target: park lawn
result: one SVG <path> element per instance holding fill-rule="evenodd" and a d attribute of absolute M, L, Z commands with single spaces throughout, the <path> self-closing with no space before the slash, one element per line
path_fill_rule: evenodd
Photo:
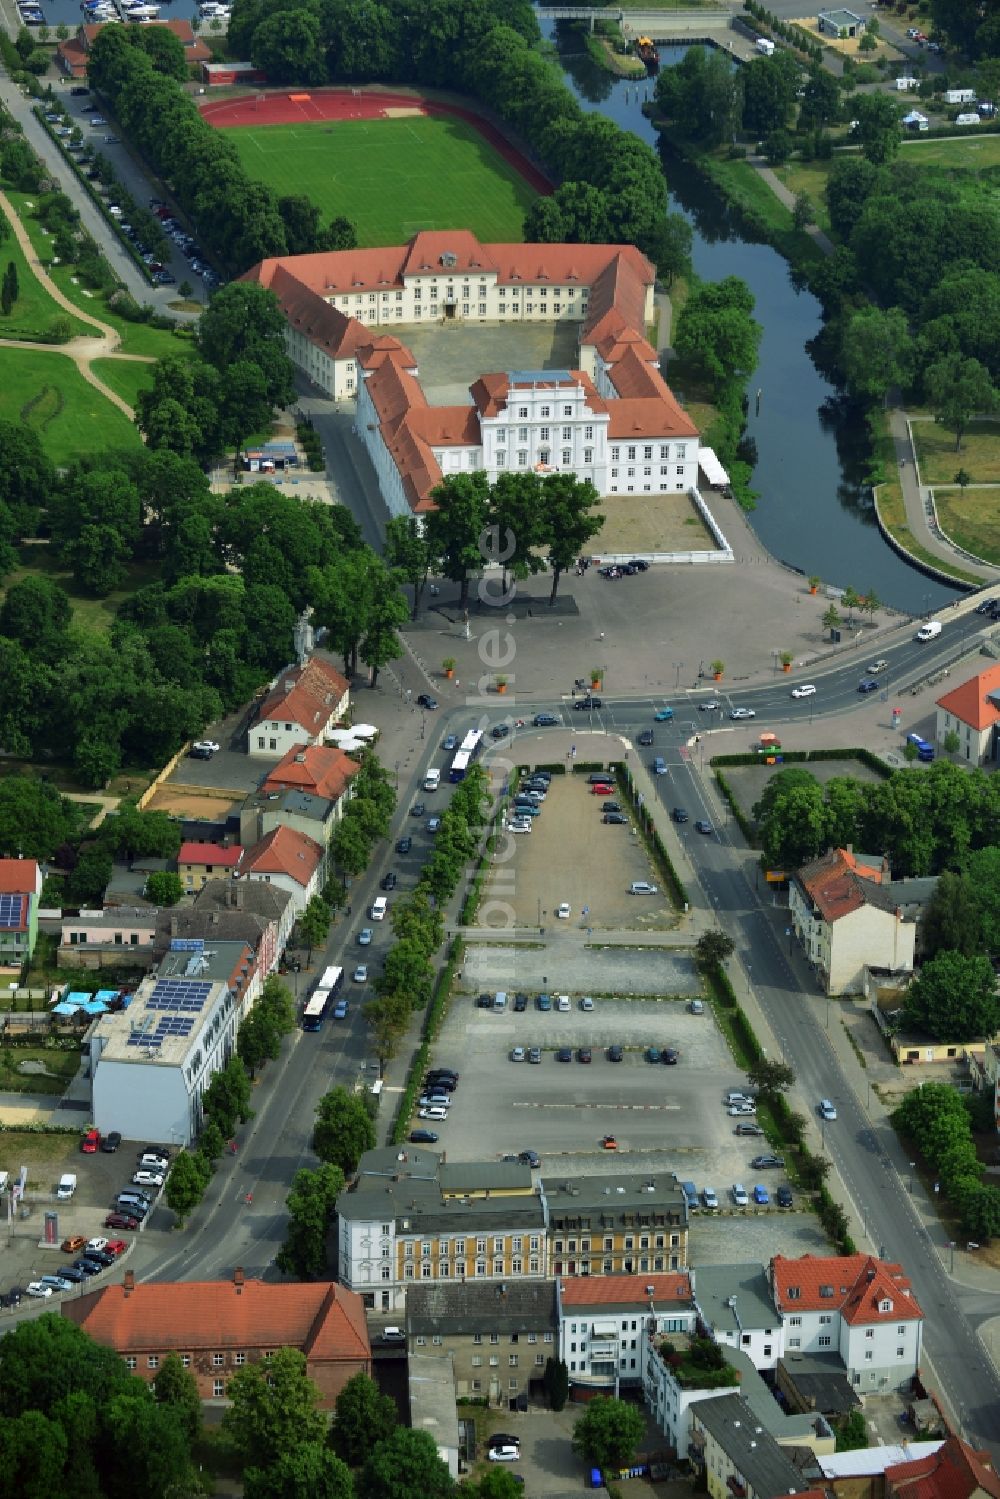
<path fill-rule="evenodd" d="M 84 287 L 75 277 L 73 267 L 51 263 L 51 239 L 27 206 L 36 200 L 30 194 L 7 190 L 7 195 L 17 208 L 22 222 L 39 257 L 52 279 L 62 292 L 81 312 L 109 325 L 119 334 L 122 352 L 162 358 L 178 352 L 190 343 L 189 336 L 129 321 L 108 307 L 104 293 Z M 82 321 L 73 331 L 92 334 L 96 331 Z M 0 262 L 5 248 L 0 247 Z"/>
<path fill-rule="evenodd" d="M 305 124 L 229 128 L 225 132 L 250 176 L 282 194 L 303 194 L 318 206 L 324 220 L 343 213 L 355 223 L 360 246 L 398 245 L 421 229 L 450 229 L 460 224 L 485 241 L 521 241 L 523 217 L 537 195 L 524 180 L 467 122 L 451 117 L 414 116 L 409 118 L 372 121 L 321 121 Z"/>
<path fill-rule="evenodd" d="M 4 579 L 5 589 L 28 576 L 45 577 L 61 586 L 69 596 L 73 608 L 74 622 L 85 628 L 108 631 L 114 623 L 121 605 L 139 589 L 157 581 L 160 575 L 159 563 L 155 559 L 129 565 L 123 585 L 105 597 L 98 598 L 78 588 L 71 571 L 57 558 L 49 545 L 41 543 L 22 543 L 18 548 L 18 564 Z"/>
<path fill-rule="evenodd" d="M 935 503 L 943 531 L 958 545 L 986 562 L 1000 566 L 1000 489 L 969 486 L 963 490 L 959 488 L 940 489 L 935 492 Z"/>
<path fill-rule="evenodd" d="M 976 171 L 1000 165 L 1000 134 L 980 134 L 973 128 L 971 136 L 951 137 L 925 141 L 919 138 L 904 141 L 900 157 L 907 165 L 922 164 L 962 170 Z"/>
<path fill-rule="evenodd" d="M 974 422 L 962 436 L 961 448 L 956 449 L 955 433 L 941 423 L 921 421 L 911 424 L 923 481 L 928 484 L 953 484 L 958 470 L 965 470 L 972 484 L 1000 483 L 1000 419 L 987 418 Z"/>
<path fill-rule="evenodd" d="M 85 380 L 68 356 L 55 352 L 25 350 L 0 344 L 0 419 L 26 423 L 37 432 L 50 459 L 57 465 L 68 464 L 79 456 L 139 445 L 139 432 L 120 411 Z"/>
<path fill-rule="evenodd" d="M 807 193 L 813 203 L 816 215 L 815 222 L 826 232 L 831 232 L 826 201 L 826 187 L 829 175 L 830 163 L 821 161 L 806 162 L 796 160 L 774 170 L 779 180 L 796 196 L 803 192 Z"/>
<path fill-rule="evenodd" d="M 13 262 L 16 267 L 18 280 L 18 297 L 8 316 L 0 315 L 0 337 L 36 341 L 43 339 L 57 319 L 65 320 L 69 327 L 71 335 L 84 334 L 91 331 L 83 321 L 75 318 L 56 303 L 35 276 L 11 230 L 0 246 L 0 270 L 5 272 L 8 264 Z M 6 217 L 0 213 L 0 225 L 6 226 Z"/>
<path fill-rule="evenodd" d="M 140 391 L 152 388 L 155 364 L 109 357 L 94 360 L 91 364 L 92 372 L 135 410 Z"/>

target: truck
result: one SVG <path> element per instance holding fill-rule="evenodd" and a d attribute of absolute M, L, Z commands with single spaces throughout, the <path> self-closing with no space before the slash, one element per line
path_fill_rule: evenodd
<path fill-rule="evenodd" d="M 933 620 L 928 622 L 917 631 L 916 640 L 920 642 L 925 643 L 935 638 L 941 634 L 943 627 L 941 621 Z"/>
<path fill-rule="evenodd" d="M 775 44 L 770 38 L 759 37 L 756 41 L 756 50 L 763 55 L 769 57 L 774 55 L 775 49 Z"/>
<path fill-rule="evenodd" d="M 66 1173 L 61 1176 L 57 1186 L 56 1193 L 57 1200 L 65 1201 L 71 1199 L 75 1192 L 77 1185 L 77 1176 L 73 1173 Z"/>

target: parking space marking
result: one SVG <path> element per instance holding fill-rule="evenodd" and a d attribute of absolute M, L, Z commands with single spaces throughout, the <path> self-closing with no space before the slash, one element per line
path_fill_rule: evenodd
<path fill-rule="evenodd" d="M 579 1109 L 613 1109 L 619 1111 L 649 1112 L 654 1111 L 680 1111 L 681 1104 L 635 1104 L 616 1102 L 585 1101 L 581 1102 L 561 1102 L 543 1101 L 539 1102 L 513 1101 L 511 1108 L 562 1110 Z"/>

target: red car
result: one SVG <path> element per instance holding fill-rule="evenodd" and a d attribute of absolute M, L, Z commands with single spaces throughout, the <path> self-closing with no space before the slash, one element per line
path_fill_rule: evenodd
<path fill-rule="evenodd" d="M 91 1129 L 86 1133 L 81 1142 L 81 1151 L 88 1154 L 97 1153 L 100 1147 L 101 1139 L 100 1132 L 96 1129 Z"/>
<path fill-rule="evenodd" d="M 604 783 L 598 783 L 591 786 L 591 792 L 593 795 L 608 796 L 612 794 L 615 788 L 612 784 Z"/>
<path fill-rule="evenodd" d="M 110 1239 L 105 1247 L 105 1252 L 116 1256 L 123 1254 L 128 1247 L 126 1241 L 119 1239 Z"/>
<path fill-rule="evenodd" d="M 122 1213 L 112 1212 L 104 1219 L 104 1227 L 122 1230 L 137 1230 L 140 1222 L 135 1218 Z"/>

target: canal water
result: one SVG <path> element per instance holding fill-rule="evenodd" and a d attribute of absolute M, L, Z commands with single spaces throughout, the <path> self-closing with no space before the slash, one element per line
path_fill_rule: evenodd
<path fill-rule="evenodd" d="M 701 174 L 675 156 L 668 156 L 665 168 L 673 209 L 682 212 L 693 227 L 692 255 L 695 272 L 706 281 L 737 275 L 748 284 L 756 300 L 755 315 L 763 328 L 758 367 L 749 384 L 750 408 L 747 431 L 757 450 L 752 487 L 761 495 L 749 520 L 768 551 L 777 558 L 834 586 L 874 589 L 884 602 L 917 614 L 956 598 L 957 592 L 911 568 L 882 539 L 863 480 L 870 458 L 860 418 L 816 368 L 806 346 L 823 328 L 819 301 L 794 286 L 787 261 L 770 246 L 755 241 Z M 584 110 L 601 112 L 658 148 L 659 136 L 640 110 L 645 99 L 653 97 L 653 84 L 615 79 L 579 50 L 579 38 L 569 27 L 541 24 L 558 46 L 568 82 Z M 685 47 L 660 47 L 661 65 L 679 62 Z"/>

